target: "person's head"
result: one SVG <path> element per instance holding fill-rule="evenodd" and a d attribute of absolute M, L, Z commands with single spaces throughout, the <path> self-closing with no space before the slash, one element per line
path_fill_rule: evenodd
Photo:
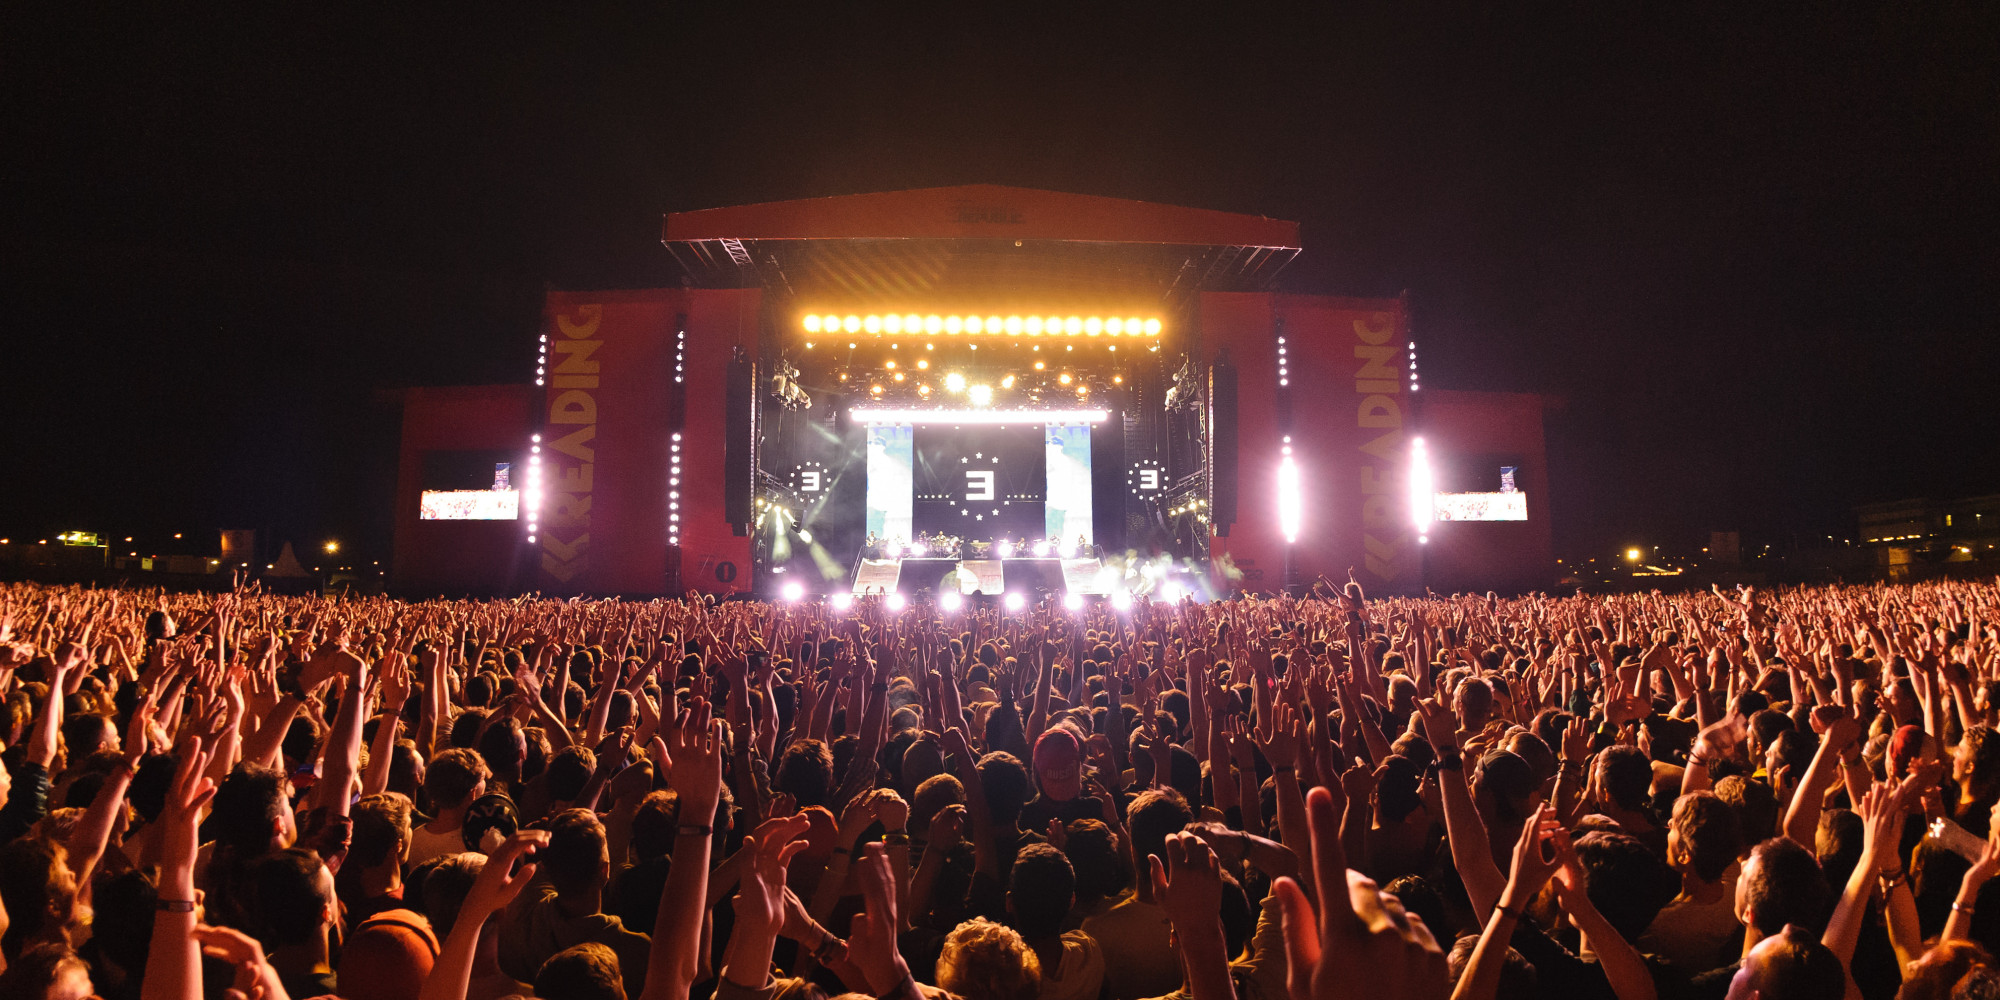
<path fill-rule="evenodd" d="M 1969 974 L 1993 965 L 1993 958 L 1980 944 L 1965 940 L 1941 940 L 1908 965 L 1902 986 L 1897 995 L 1897 1000 L 1955 1000 L 1959 995 L 1954 988 Z"/>
<path fill-rule="evenodd" d="M 937 985 L 965 1000 L 1036 1000 L 1041 984 L 1041 967 L 1035 953 L 1014 929 L 980 918 L 975 918 L 959 925 L 945 939 L 937 964 Z"/>
<path fill-rule="evenodd" d="M 548 794 L 552 800 L 563 803 L 574 802 L 587 784 L 596 766 L 595 754 L 588 748 L 578 745 L 571 745 L 556 753 L 548 764 L 545 781 Z"/>
<path fill-rule="evenodd" d="M 268 854 L 251 863 L 239 888 L 242 898 L 238 901 L 250 924 L 246 929 L 270 951 L 283 947 L 321 944 L 338 911 L 332 878 L 316 853 L 310 850 L 289 849 Z"/>
<path fill-rule="evenodd" d="M 1667 860 L 1677 871 L 1692 874 L 1702 882 L 1717 883 L 1741 853 L 1741 834 L 1735 812 L 1711 791 L 1698 791 L 1681 796 L 1675 803 L 1669 824 Z"/>
<path fill-rule="evenodd" d="M 31 944 L 48 942 L 68 945 L 71 926 L 77 922 L 77 881 L 67 864 L 65 847 L 35 838 L 21 838 L 0 847 L 0 902 L 10 920 L 0 941 L 0 952 L 12 957 Z"/>
<path fill-rule="evenodd" d="M 1788 924 L 1755 945 L 1745 957 L 1740 968 L 1731 981 L 1727 995 L 1728 1000 L 1823 1000 L 1844 995 L 1847 985 L 1846 969 L 1837 955 L 1820 941 L 1818 932 Z"/>
<path fill-rule="evenodd" d="M 422 877 L 420 898 L 423 910 L 429 918 L 435 934 L 441 939 L 448 939 L 456 922 L 456 918 L 471 887 L 486 863 L 486 855 L 472 852 L 466 852 L 444 856 Z"/>
<path fill-rule="evenodd" d="M 1376 768 L 1376 807 L 1385 822 L 1402 822 L 1423 805 L 1422 791 L 1423 767 L 1410 757 L 1392 753 Z"/>
<path fill-rule="evenodd" d="M 911 742 L 900 759 L 900 790 L 910 794 L 932 778 L 944 773 L 943 758 L 938 744 L 933 738 L 921 737 Z"/>
<path fill-rule="evenodd" d="M 440 943 L 427 918 L 409 909 L 396 908 L 375 913 L 354 929 L 343 941 L 337 973 L 340 995 L 347 1000 L 416 1000 L 440 953 Z"/>
<path fill-rule="evenodd" d="M 1803 777 L 1817 750 L 1817 743 L 1813 737 L 1794 728 L 1787 728 L 1777 732 L 1768 745 L 1765 757 L 1766 770 L 1775 785 L 1785 788 L 1794 787 Z"/>
<path fill-rule="evenodd" d="M 1060 937 L 1064 920 L 1074 904 L 1077 876 L 1072 864 L 1062 851 L 1046 844 L 1028 844 L 1017 854 L 1010 876 L 1007 903 L 1012 925 L 1025 937 L 1032 940 Z"/>
<path fill-rule="evenodd" d="M 1472 771 L 1470 782 L 1476 803 L 1490 828 L 1516 830 L 1536 806 L 1539 785 L 1529 764 L 1517 754 L 1503 750 L 1493 750 L 1482 756 Z"/>
<path fill-rule="evenodd" d="M 780 756 L 773 782 L 777 791 L 790 794 L 799 807 L 827 805 L 831 793 L 833 777 L 833 762 L 831 752 L 824 742 L 814 739 L 802 739 L 791 742 Z"/>
<path fill-rule="evenodd" d="M 1651 762 L 1645 753 L 1634 746 L 1615 745 L 1600 751 L 1594 763 L 1595 783 L 1601 806 L 1632 812 L 1643 811 L 1649 797 L 1652 779 Z"/>
<path fill-rule="evenodd" d="M 1762 782 L 1742 775 L 1731 775 L 1716 781 L 1713 792 L 1736 812 L 1744 844 L 1754 845 L 1776 832 L 1778 805 L 1775 795 L 1769 786 Z"/>
<path fill-rule="evenodd" d="M 1492 716 L 1494 693 L 1490 684 L 1482 678 L 1474 677 L 1466 680 L 1459 686 L 1454 696 L 1454 710 L 1462 728 L 1469 731 L 1481 728 Z"/>
<path fill-rule="evenodd" d="M 670 855 L 677 834 L 678 816 L 678 795 L 673 790 L 650 791 L 642 800 L 631 822 L 631 848 L 637 859 L 643 861 Z"/>
<path fill-rule="evenodd" d="M 92 1000 L 95 992 L 88 964 L 65 943 L 46 942 L 26 949 L 9 961 L 4 974 L 0 974 L 0 998 L 7 1000 Z"/>
<path fill-rule="evenodd" d="M 1954 751 L 1953 764 L 1954 779 L 1978 802 L 1989 805 L 2000 801 L 2000 733 L 1990 726 L 1978 725 L 1966 731 L 1963 738 Z"/>
<path fill-rule="evenodd" d="M 993 751 L 983 756 L 977 764 L 977 773 L 992 822 L 1011 828 L 1018 820 L 1021 812 L 1032 795 L 1032 783 L 1026 768 L 1017 757 L 1004 751 Z"/>
<path fill-rule="evenodd" d="M 1591 832 L 1575 840 L 1575 854 L 1587 877 L 1589 900 L 1626 941 L 1637 941 L 1664 906 L 1673 900 L 1680 888 L 1678 879 L 1667 865 L 1634 837 L 1617 833 Z"/>
<path fill-rule="evenodd" d="M 534 996 L 542 1000 L 626 1000 L 621 969 L 617 956 L 608 946 L 595 942 L 585 942 L 556 953 L 545 960 L 534 979 Z"/>
<path fill-rule="evenodd" d="M 491 722 L 479 737 L 478 749 L 496 779 L 512 784 L 521 780 L 527 759 L 527 742 L 521 722 L 509 714 Z"/>
<path fill-rule="evenodd" d="M 1185 800 L 1177 790 L 1162 787 L 1147 790 L 1134 799 L 1127 811 L 1127 820 L 1133 848 L 1132 856 L 1140 871 L 1147 871 L 1149 863 L 1145 859 L 1150 855 L 1165 857 L 1164 842 L 1169 835 L 1182 831 L 1194 818 Z"/>
<path fill-rule="evenodd" d="M 117 750 L 120 743 L 116 726 L 108 716 L 94 712 L 81 712 L 65 717 L 61 729 L 64 753 L 69 761 L 78 761 L 100 750 Z"/>
<path fill-rule="evenodd" d="M 492 775 L 479 751 L 462 748 L 443 750 L 428 766 L 423 788 L 433 814 L 463 809 L 486 791 L 486 782 Z"/>
<path fill-rule="evenodd" d="M 1500 974 L 1496 990 L 1490 995 L 1496 1000 L 1535 1000 L 1539 995 L 1536 968 L 1522 955 L 1509 946 Z M 1447 956 L 1450 981 L 1456 987 L 1468 968 L 1481 935 L 1469 934 L 1461 937 L 1454 943 Z"/>
<path fill-rule="evenodd" d="M 159 894 L 152 881 L 143 872 L 129 870 L 97 880 L 93 890 L 91 930 L 96 957 L 113 968 L 100 968 L 100 980 L 109 971 L 130 981 L 142 981 L 147 961 Z"/>
<path fill-rule="evenodd" d="M 910 819 L 912 831 L 927 835 L 932 821 L 945 808 L 952 805 L 962 805 L 966 803 L 965 791 L 961 782 L 952 774 L 938 774 L 924 780 L 917 786 L 910 802 L 911 808 Z"/>
<path fill-rule="evenodd" d="M 558 894 L 565 895 L 587 893 L 602 888 L 611 877 L 611 851 L 605 839 L 604 824 L 598 821 L 597 814 L 587 809 L 565 809 L 549 821 L 549 844 L 540 851 L 537 860 Z"/>
<path fill-rule="evenodd" d="M 1745 861 L 1737 883 L 1735 913 L 1739 921 L 1765 937 L 1777 934 L 1790 924 L 1816 931 L 1823 929 L 1829 915 L 1831 890 L 1814 855 L 1788 838 L 1773 837 L 1756 844 Z"/>
<path fill-rule="evenodd" d="M 1074 732 L 1064 726 L 1059 726 L 1044 733 L 1036 742 L 1033 752 L 1036 782 L 1042 794 L 1053 801 L 1064 802 L 1075 799 L 1082 794 L 1082 772 L 1083 750 L 1081 741 Z"/>
<path fill-rule="evenodd" d="M 355 804 L 352 811 L 353 830 L 346 863 L 366 870 L 392 866 L 398 870 L 407 858 L 411 835 L 411 820 L 413 805 L 407 797 L 394 791 L 365 797 Z"/>
<path fill-rule="evenodd" d="M 1064 853 L 1071 863 L 1075 880 L 1074 891 L 1078 904 L 1086 904 L 1114 896 L 1123 891 L 1128 882 L 1126 862 L 1115 835 L 1103 821 L 1095 819 L 1071 820 L 1066 828 Z"/>
<path fill-rule="evenodd" d="M 244 763 L 227 775 L 215 793 L 206 827 L 220 848 L 225 848 L 242 858 L 252 857 L 270 850 L 289 847 L 296 836 L 295 819 L 287 796 L 289 782 L 279 770 Z"/>

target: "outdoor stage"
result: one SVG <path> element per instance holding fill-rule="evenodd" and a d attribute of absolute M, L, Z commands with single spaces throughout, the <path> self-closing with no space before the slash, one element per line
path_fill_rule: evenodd
<path fill-rule="evenodd" d="M 978 185 L 719 208 L 667 216 L 661 238 L 684 272 L 675 288 L 548 292 L 537 351 L 523 384 L 411 389 L 405 394 L 391 587 L 408 594 L 727 595 L 803 598 L 879 591 L 1068 596 L 1282 591 L 1354 574 L 1371 594 L 1544 587 L 1554 580 L 1541 398 L 1521 394 L 1453 392 L 1422 382 L 1408 302 L 1275 292 L 1273 279 L 1300 250 L 1297 224 L 1268 218 L 1080 195 Z M 1047 558 L 1005 558 L 1000 539 L 1054 542 Z M 954 538 L 953 559 L 909 558 L 917 538 Z"/>

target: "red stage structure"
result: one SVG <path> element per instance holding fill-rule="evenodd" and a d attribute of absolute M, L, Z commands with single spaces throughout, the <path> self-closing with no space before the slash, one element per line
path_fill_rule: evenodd
<path fill-rule="evenodd" d="M 1552 579 L 1546 462 L 1538 397 L 1441 391 L 1420 382 L 1407 302 L 1275 292 L 1273 279 L 1301 249 L 1297 224 L 1267 218 L 1079 195 L 980 185 L 741 206 L 668 215 L 662 241 L 686 273 L 681 288 L 548 294 L 533 377 L 523 385 L 410 390 L 405 406 L 392 584 L 406 593 L 843 594 L 875 585 L 903 591 L 1131 593 L 1270 591 L 1354 572 L 1371 593 L 1541 587 Z"/>

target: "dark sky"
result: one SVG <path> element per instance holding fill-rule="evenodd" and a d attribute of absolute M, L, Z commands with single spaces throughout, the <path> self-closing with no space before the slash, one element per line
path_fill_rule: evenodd
<path fill-rule="evenodd" d="M 0 19 L 6 361 L 0 363 L 0 537 L 82 527 L 122 535 L 250 526 L 307 543 L 330 533 L 385 552 L 396 417 L 384 389 L 525 378 L 543 287 L 644 286 L 676 279 L 657 237 L 662 212 L 754 201 L 985 181 L 1249 212 L 1302 221 L 1306 248 L 1285 281 L 1297 291 L 1413 295 L 1428 387 L 1548 391 L 1567 402 L 1550 420 L 1559 554 L 1599 553 L 1632 540 L 1698 547 L 1710 528 L 1741 528 L 1750 543 L 1849 531 L 1853 502 L 2000 491 L 1995 229 L 2000 227 L 2000 12 L 1993 4 L 1823 5 L 1797 20 L 1756 4 L 1534 5 L 1457 16 L 1437 4 L 1073 4 L 1061 6 L 676 4 L 265 5 L 13 5 Z"/>

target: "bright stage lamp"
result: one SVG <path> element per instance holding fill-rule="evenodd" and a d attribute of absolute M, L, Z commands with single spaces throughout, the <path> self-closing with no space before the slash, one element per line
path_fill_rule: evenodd
<path fill-rule="evenodd" d="M 1093 316 L 1084 321 L 1084 329 L 1089 336 L 1097 336 L 1103 331 L 1103 323 L 1101 318 Z"/>
<path fill-rule="evenodd" d="M 1111 595 L 1110 602 L 1114 610 L 1123 612 L 1130 609 L 1132 605 L 1132 597 L 1128 592 L 1118 591 Z"/>
<path fill-rule="evenodd" d="M 948 374 L 944 380 L 945 388 L 949 391 L 955 393 L 963 391 L 966 386 L 966 380 L 962 374 L 954 372 Z"/>
<path fill-rule="evenodd" d="M 888 610 L 898 612 L 902 611 L 907 606 L 907 599 L 900 593 L 891 593 L 886 598 L 885 603 Z"/>
<path fill-rule="evenodd" d="M 1014 375 L 1010 374 L 1004 377 L 1001 381 L 1001 387 L 1010 389 L 1014 386 L 1016 379 Z"/>
<path fill-rule="evenodd" d="M 883 328 L 889 333 L 894 334 L 902 332 L 903 328 L 903 324 L 902 317 L 897 314 L 891 314 L 883 317 L 882 322 Z"/>
<path fill-rule="evenodd" d="M 998 543 L 997 549 L 1001 558 L 1012 558 L 1014 551 L 1014 547 L 1011 541 L 1004 540 Z"/>
<path fill-rule="evenodd" d="M 926 555 L 928 550 L 926 545 L 920 543 L 916 543 L 911 546 L 909 551 L 912 556 L 918 557 L 922 557 Z"/>
<path fill-rule="evenodd" d="M 954 315 L 944 318 L 944 326 L 945 330 L 948 334 L 955 335 L 959 334 L 964 328 L 964 320 L 960 317 Z"/>
<path fill-rule="evenodd" d="M 1071 316 L 1064 320 L 1063 327 L 1065 332 L 1069 335 L 1074 336 L 1081 333 L 1084 324 L 1081 318 L 1076 316 Z"/>
<path fill-rule="evenodd" d="M 1067 372 L 1059 374 L 1058 380 L 1061 385 L 1067 386 L 1073 383 L 1073 376 Z"/>
<path fill-rule="evenodd" d="M 815 314 L 807 314 L 803 320 L 803 327 L 806 332 L 819 332 L 821 328 L 821 324 L 820 317 Z"/>
<path fill-rule="evenodd" d="M 1044 540 L 1035 542 L 1032 548 L 1033 554 L 1039 558 L 1044 558 L 1048 556 L 1050 551 L 1050 546 L 1048 542 Z"/>
<path fill-rule="evenodd" d="M 1043 330 L 1043 321 L 1041 317 L 1033 316 L 1025 318 L 1024 327 L 1027 333 L 1032 336 L 1040 336 Z"/>
<path fill-rule="evenodd" d="M 1184 595 L 1183 589 L 1177 584 L 1169 583 L 1162 587 L 1160 593 L 1163 601 L 1170 604 L 1178 603 Z"/>
<path fill-rule="evenodd" d="M 1118 336 L 1123 332 L 1124 324 L 1121 318 L 1113 317 L 1104 321 L 1104 328 L 1107 333 L 1113 336 Z"/>
<path fill-rule="evenodd" d="M 829 603 L 834 610 L 844 612 L 852 608 L 854 601 L 853 594 L 845 592 L 839 592 L 830 596 Z"/>
<path fill-rule="evenodd" d="M 1084 600 L 1082 594 L 1070 593 L 1065 595 L 1063 602 L 1065 608 L 1072 611 L 1081 610 L 1084 605 Z"/>
<path fill-rule="evenodd" d="M 1434 519 L 1435 489 L 1434 476 L 1424 440 L 1420 436 L 1411 441 L 1409 482 L 1411 513 L 1414 526 L 1420 533 L 1426 531 Z"/>
<path fill-rule="evenodd" d="M 1144 324 L 1145 333 L 1149 336 L 1153 336 L 1158 335 L 1161 329 L 1161 321 L 1156 318 L 1146 320 Z"/>
<path fill-rule="evenodd" d="M 1626 551 L 1626 557 L 1628 561 L 1636 562 L 1641 558 L 1642 554 L 1641 549 L 1636 548 L 1631 548 Z"/>
<path fill-rule="evenodd" d="M 969 398 L 972 403 L 977 406 L 985 406 L 991 403 L 993 395 L 993 390 L 991 386 L 981 384 L 970 387 Z"/>
<path fill-rule="evenodd" d="M 871 314 L 863 319 L 863 328 L 870 333 L 879 333 L 882 329 L 882 321 L 880 316 Z"/>
<path fill-rule="evenodd" d="M 962 609 L 964 604 L 963 597 L 958 593 L 949 591 L 941 596 L 938 603 L 941 609 L 947 612 L 956 612 Z"/>
<path fill-rule="evenodd" d="M 1281 530 L 1289 543 L 1296 543 L 1301 532 L 1303 503 L 1300 472 L 1291 454 L 1285 454 L 1281 460 L 1278 472 L 1278 514 Z"/>
<path fill-rule="evenodd" d="M 1064 541 L 1059 544 L 1058 551 L 1059 555 L 1063 558 L 1072 558 L 1076 553 L 1076 547 L 1074 543 L 1069 541 Z"/>
<path fill-rule="evenodd" d="M 903 553 L 903 546 L 896 544 L 892 544 L 888 547 L 887 551 L 890 558 L 900 558 Z"/>
<path fill-rule="evenodd" d="M 1018 612 L 1024 609 L 1027 602 L 1025 596 L 1016 592 L 1006 594 L 1003 600 L 1004 607 L 1010 612 Z"/>
<path fill-rule="evenodd" d="M 1005 319 L 1004 326 L 1005 331 L 1011 335 L 1018 335 L 1024 330 L 1024 322 L 1021 316 L 1010 316 Z"/>
<path fill-rule="evenodd" d="M 965 332 L 969 334 L 978 334 L 984 332 L 985 328 L 982 318 L 975 316 L 965 317 L 964 324 Z"/>
<path fill-rule="evenodd" d="M 789 603 L 801 600 L 805 594 L 804 585 L 796 581 L 791 581 L 784 584 L 780 589 L 780 593 L 783 600 Z"/>
<path fill-rule="evenodd" d="M 844 318 L 842 328 L 851 333 L 858 332 L 861 328 L 861 320 L 859 316 L 855 315 L 849 315 Z"/>

